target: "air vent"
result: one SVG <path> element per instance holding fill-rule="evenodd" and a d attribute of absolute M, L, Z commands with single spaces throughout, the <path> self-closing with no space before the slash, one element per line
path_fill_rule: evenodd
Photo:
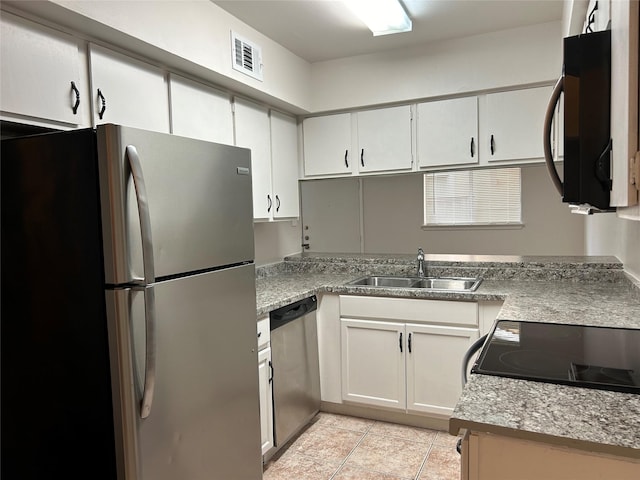
<path fill-rule="evenodd" d="M 262 69 L 262 63 L 261 48 L 255 44 L 239 36 L 231 31 L 232 45 L 232 56 L 233 68 L 261 81 L 263 80 Z"/>

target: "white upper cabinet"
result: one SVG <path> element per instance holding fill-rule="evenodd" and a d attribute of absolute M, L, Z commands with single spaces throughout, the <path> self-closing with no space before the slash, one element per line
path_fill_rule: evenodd
<path fill-rule="evenodd" d="M 545 112 L 552 92 L 552 87 L 538 87 L 490 94 L 480 97 L 481 102 L 480 111 L 480 156 L 483 162 L 512 161 L 540 159 L 544 156 L 542 136 Z"/>
<path fill-rule="evenodd" d="M 613 147 L 611 155 L 612 161 L 611 167 L 613 179 L 610 206 L 625 207 L 640 204 L 640 160 L 636 159 L 637 152 L 640 150 L 639 139 L 638 65 L 640 56 L 638 39 L 640 27 L 639 2 L 613 1 L 610 3 L 612 52 L 616 52 L 611 58 L 611 134 Z M 640 218 L 640 206 L 628 211 L 618 210 L 618 216 L 630 214 L 630 218 Z"/>
<path fill-rule="evenodd" d="M 296 119 L 275 111 L 270 112 L 268 108 L 241 98 L 236 98 L 234 104 L 236 145 L 251 149 L 254 220 L 266 221 L 299 217 L 298 165 L 297 128 Z"/>
<path fill-rule="evenodd" d="M 71 127 L 86 125 L 83 115 L 89 98 L 88 87 L 84 81 L 86 69 L 81 68 L 80 55 L 81 46 L 77 40 L 70 36 L 25 20 L 3 11 L 0 20 L 0 86 L 0 109 L 4 117 L 8 114 L 27 117 L 18 119 L 22 122 L 57 122 Z"/>
<path fill-rule="evenodd" d="M 251 149 L 251 154 L 254 219 L 259 220 L 268 220 L 272 215 L 272 210 L 275 206 L 271 191 L 271 161 L 270 124 L 268 108 L 237 97 L 234 102 L 236 142 L 237 146 Z"/>
<path fill-rule="evenodd" d="M 90 67 L 92 87 L 93 115 L 93 124 L 114 123 L 148 130 L 170 133 L 168 90 L 165 73 L 156 67 L 119 54 L 101 47 L 90 44 Z"/>
<path fill-rule="evenodd" d="M 409 105 L 357 112 L 357 137 L 358 143 L 357 156 L 358 168 L 360 173 L 371 172 L 405 170 L 410 170 L 412 166 L 411 131 L 411 109 Z"/>
<path fill-rule="evenodd" d="M 304 177 L 403 172 L 455 166 L 489 165 L 494 162 L 511 163 L 544 161 L 542 134 L 545 111 L 551 95 L 552 86 L 546 86 L 486 94 L 370 110 L 308 118 L 303 121 L 304 151 Z M 554 139 L 554 148 L 562 147 L 560 139 Z M 413 144 L 418 162 L 413 162 Z M 415 123 L 412 117 L 412 108 L 415 108 Z"/>
<path fill-rule="evenodd" d="M 417 155 L 419 168 L 424 168 L 447 165 L 474 164 L 479 163 L 478 138 L 478 103 L 477 96 L 422 103 L 417 105 Z"/>
<path fill-rule="evenodd" d="M 231 99 L 230 95 L 210 87 L 184 78 L 170 72 L 169 76 L 170 90 L 171 124 L 173 134 L 190 137 L 213 142 L 233 145 L 233 116 Z"/>
<path fill-rule="evenodd" d="M 587 9 L 587 13 L 584 24 L 583 32 L 590 32 L 602 31 L 608 29 L 611 17 L 611 0 L 590 0 Z"/>
<path fill-rule="evenodd" d="M 356 160 L 356 156 L 352 150 L 351 141 L 351 113 L 339 114 L 308 118 L 303 121 L 304 148 L 304 173 L 305 177 L 323 175 L 347 175 L 353 173 L 353 165 Z"/>
<path fill-rule="evenodd" d="M 397 107 L 385 108 L 358 112 L 354 114 L 347 113 L 308 118 L 303 121 L 304 149 L 304 177 L 323 175 L 350 175 L 354 173 L 382 172 L 403 170 L 408 171 L 412 169 L 412 129 L 411 106 L 405 105 Z M 352 128 L 352 120 L 356 126 L 355 132 Z"/>
<path fill-rule="evenodd" d="M 273 219 L 299 217 L 298 160 L 298 150 L 297 146 L 298 138 L 297 123 L 295 118 L 272 110 L 270 115 L 271 125 L 272 192 L 274 204 L 272 210 Z"/>

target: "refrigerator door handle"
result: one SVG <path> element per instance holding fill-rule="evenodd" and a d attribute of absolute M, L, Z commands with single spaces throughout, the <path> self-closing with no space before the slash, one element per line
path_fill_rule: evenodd
<path fill-rule="evenodd" d="M 146 337 L 144 376 L 144 385 L 140 411 L 140 417 L 144 419 L 148 417 L 150 413 L 154 395 L 156 371 L 156 364 L 155 360 L 156 354 L 156 340 L 155 329 L 156 325 L 155 304 L 155 294 L 153 285 L 146 285 L 144 289 L 145 317 L 145 339 Z"/>
<path fill-rule="evenodd" d="M 140 160 L 136 147 L 132 145 L 128 145 L 125 150 L 125 155 L 129 164 L 134 183 L 139 216 L 142 244 L 144 276 L 144 284 L 149 285 L 155 282 L 155 278 L 153 252 L 153 247 L 149 206 L 145 183 Z"/>
<path fill-rule="evenodd" d="M 132 145 L 128 145 L 125 150 L 125 155 L 129 164 L 134 184 L 138 209 L 142 244 L 144 279 L 145 327 L 146 344 L 145 353 L 145 370 L 143 394 L 141 404 L 140 415 L 143 419 L 149 416 L 153 400 L 155 381 L 155 298 L 153 285 L 155 279 L 152 238 L 148 199 L 140 160 L 136 147 Z"/>

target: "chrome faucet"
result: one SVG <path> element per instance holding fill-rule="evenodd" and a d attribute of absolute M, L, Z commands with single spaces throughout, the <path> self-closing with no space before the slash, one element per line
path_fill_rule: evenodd
<path fill-rule="evenodd" d="M 418 248 L 417 261 L 417 276 L 420 277 L 424 277 L 425 275 L 424 262 L 424 252 L 422 248 Z"/>

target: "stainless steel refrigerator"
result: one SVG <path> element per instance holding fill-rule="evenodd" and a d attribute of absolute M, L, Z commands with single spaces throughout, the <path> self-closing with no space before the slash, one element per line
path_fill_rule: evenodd
<path fill-rule="evenodd" d="M 1 409 L 1 478 L 39 478 L 143 480 L 259 480 L 262 476 L 260 437 L 250 150 L 113 125 L 3 140 L 1 161 L 2 227 Z"/>

